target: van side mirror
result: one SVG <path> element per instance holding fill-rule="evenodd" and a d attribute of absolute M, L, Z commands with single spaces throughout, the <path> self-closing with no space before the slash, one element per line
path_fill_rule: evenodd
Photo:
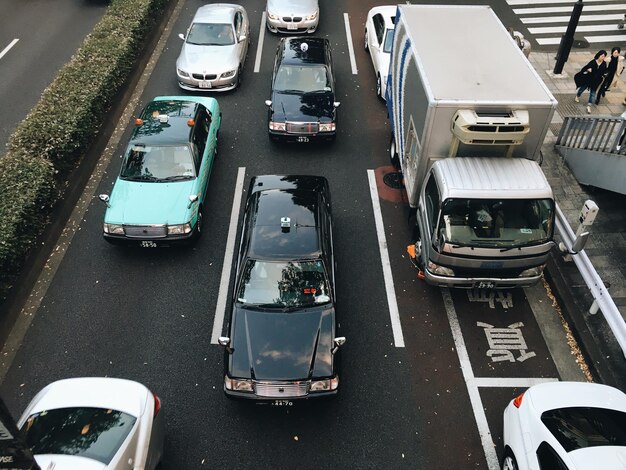
<path fill-rule="evenodd" d="M 177 36 L 181 39 L 184 40 L 185 40 L 185 35 L 181 33 Z"/>
<path fill-rule="evenodd" d="M 270 100 L 265 100 L 265 105 L 269 107 L 271 107 L 272 103 L 272 101 Z"/>
<path fill-rule="evenodd" d="M 338 351 L 339 347 L 343 346 L 345 344 L 346 340 L 346 338 L 344 337 L 335 337 L 333 343 L 334 341 L 334 345 L 335 345 L 332 350 L 331 353 L 334 354 Z"/>
<path fill-rule="evenodd" d="M 226 351 L 230 354 L 232 354 L 233 350 L 230 346 L 230 338 L 228 337 L 223 337 L 223 336 L 218 338 L 218 344 L 226 349 Z"/>

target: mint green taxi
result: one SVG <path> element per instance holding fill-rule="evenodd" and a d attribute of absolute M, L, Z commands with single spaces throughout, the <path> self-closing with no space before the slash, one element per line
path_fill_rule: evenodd
<path fill-rule="evenodd" d="M 98 197 L 107 205 L 104 217 L 103 232 L 105 240 L 112 243 L 137 245 L 143 247 L 167 246 L 196 240 L 202 232 L 203 210 L 210 175 L 217 152 L 217 141 L 221 120 L 221 114 L 217 100 L 207 97 L 164 96 L 155 98 L 146 106 L 137 120 L 123 158 L 120 174 L 114 184 L 111 194 L 102 194 Z"/>

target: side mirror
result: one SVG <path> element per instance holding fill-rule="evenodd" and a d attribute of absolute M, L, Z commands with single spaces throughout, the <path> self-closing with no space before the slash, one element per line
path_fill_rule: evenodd
<path fill-rule="evenodd" d="M 243 42 L 244 41 L 248 38 L 247 37 L 245 34 L 242 34 L 239 38 L 239 42 Z"/>
<path fill-rule="evenodd" d="M 105 194 L 101 194 L 98 196 L 101 201 L 105 203 L 107 207 L 110 207 L 109 201 L 110 199 L 109 195 Z"/>
<path fill-rule="evenodd" d="M 181 33 L 177 36 L 181 39 L 184 40 L 185 40 L 185 35 Z"/>
<path fill-rule="evenodd" d="M 333 105 L 336 109 L 337 108 L 339 107 L 341 103 L 337 101 L 333 103 Z"/>
<path fill-rule="evenodd" d="M 272 101 L 270 100 L 265 100 L 265 105 L 269 107 L 271 107 L 272 103 Z"/>
<path fill-rule="evenodd" d="M 233 350 L 230 346 L 230 338 L 228 337 L 223 337 L 223 336 L 218 338 L 218 344 L 226 349 L 226 351 L 230 354 L 232 354 Z"/>
<path fill-rule="evenodd" d="M 332 350 L 331 353 L 334 354 L 338 351 L 339 347 L 343 346 L 345 343 L 346 342 L 346 338 L 344 337 L 338 337 L 334 338 L 334 345 L 335 345 Z"/>
<path fill-rule="evenodd" d="M 192 204 L 198 201 L 198 196 L 194 194 L 189 196 L 189 201 L 188 208 L 191 207 Z"/>

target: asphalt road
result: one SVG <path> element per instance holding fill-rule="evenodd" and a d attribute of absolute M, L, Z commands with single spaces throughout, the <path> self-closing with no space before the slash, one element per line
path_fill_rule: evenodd
<path fill-rule="evenodd" d="M 377 183 L 386 244 L 379 241 L 367 170 L 379 176 L 388 172 L 389 127 L 385 107 L 376 97 L 374 75 L 363 47 L 363 26 L 367 10 L 379 2 L 356 0 L 322 1 L 319 36 L 329 37 L 334 50 L 340 115 L 336 143 L 323 146 L 275 145 L 267 140 L 265 99 L 269 98 L 269 80 L 278 38 L 265 32 L 259 73 L 254 70 L 263 2 L 241 1 L 251 18 L 252 40 L 241 89 L 216 96 L 223 110 L 218 156 L 211 176 L 203 237 L 194 248 L 145 250 L 112 247 L 102 240 L 101 225 L 105 206 L 93 199 L 46 293 L 0 390 L 10 409 L 17 415 L 38 390 L 53 380 L 74 376 L 117 376 L 141 381 L 160 395 L 167 420 L 165 469 L 192 469 L 215 467 L 262 468 L 494 468 L 501 453 L 501 413 L 509 400 L 534 381 L 558 379 L 574 365 L 555 356 L 551 343 L 564 344 L 563 331 L 557 331 L 546 344 L 531 304 L 550 305 L 544 289 L 489 294 L 484 292 L 448 291 L 428 287 L 418 280 L 405 252 L 411 236 L 401 192 Z M 320 174 L 328 177 L 333 195 L 334 234 L 337 257 L 338 318 L 348 343 L 342 348 L 341 394 L 335 400 L 278 408 L 229 401 L 222 394 L 222 348 L 210 343 L 223 264 L 232 262 L 224 257 L 232 205 L 243 197 L 234 189 L 239 168 L 245 168 L 245 189 L 251 175 L 278 173 Z M 183 94 L 177 86 L 173 67 L 182 43 L 176 34 L 184 32 L 201 0 L 186 0 L 142 96 L 137 111 L 154 96 Z M 379 247 L 387 245 L 399 314 L 399 324 L 392 320 Z M 130 124 L 96 194 L 111 191 Z M 511 332 L 510 346 L 506 353 L 489 346 L 491 332 Z M 348 13 L 358 72 L 353 75 L 343 12 Z M 405 346 L 398 341 L 398 326 Z"/>
<path fill-rule="evenodd" d="M 0 58 L 0 100 L 3 110 L 0 116 L 0 154 L 2 154 L 9 136 L 16 126 L 38 101 L 42 92 L 51 82 L 59 70 L 71 57 L 104 13 L 106 5 L 102 0 L 56 0 L 52 2 L 45 0 L 3 0 L 0 4 L 0 54 L 5 51 L 4 55 Z"/>

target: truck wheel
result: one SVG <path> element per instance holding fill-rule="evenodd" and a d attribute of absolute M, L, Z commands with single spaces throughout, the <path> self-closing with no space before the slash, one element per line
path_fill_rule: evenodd
<path fill-rule="evenodd" d="M 390 159 L 391 163 L 394 167 L 398 168 L 400 167 L 398 154 L 396 148 L 395 139 L 393 134 L 391 135 L 390 146 Z"/>

